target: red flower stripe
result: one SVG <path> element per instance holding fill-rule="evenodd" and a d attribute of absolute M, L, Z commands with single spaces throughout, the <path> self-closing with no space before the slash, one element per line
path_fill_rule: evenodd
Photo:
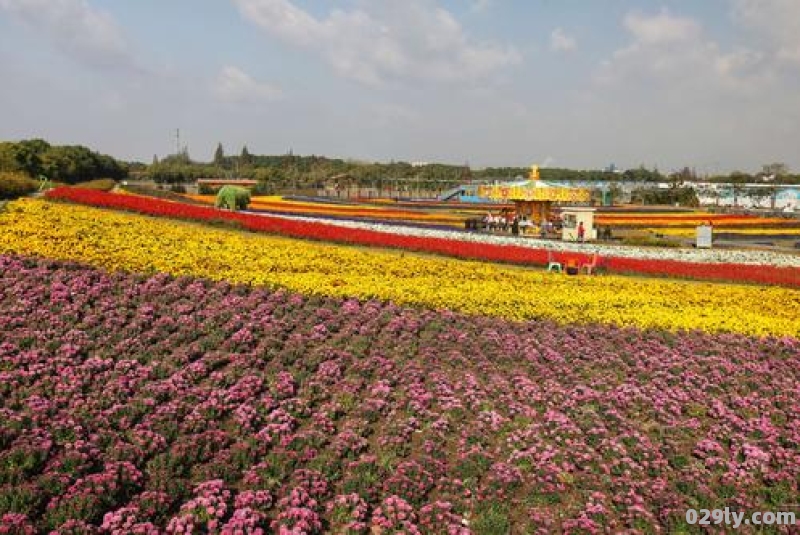
<path fill-rule="evenodd" d="M 47 193 L 48 198 L 66 200 L 92 206 L 128 210 L 143 214 L 201 221 L 236 221 L 249 230 L 331 242 L 378 246 L 436 253 L 459 258 L 506 262 L 527 265 L 543 265 L 547 263 L 547 250 L 524 247 L 481 243 L 451 239 L 397 235 L 364 229 L 347 228 L 323 223 L 292 220 L 275 217 L 224 211 L 215 208 L 185 204 L 148 197 L 115 194 L 101 191 L 76 188 L 57 188 Z M 789 267 L 765 266 L 751 266 L 736 264 L 709 264 L 664 260 L 653 260 L 617 257 L 602 257 L 601 266 L 612 272 L 693 278 L 698 279 L 761 283 L 800 287 L 800 270 Z M 558 259 L 565 262 L 571 258 L 581 264 L 589 260 L 589 255 L 570 252 L 556 252 Z"/>

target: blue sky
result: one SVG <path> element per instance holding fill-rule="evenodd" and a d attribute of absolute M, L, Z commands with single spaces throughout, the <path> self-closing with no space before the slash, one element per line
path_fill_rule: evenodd
<path fill-rule="evenodd" d="M 800 172 L 800 3 L 796 0 L 679 0 L 656 2 L 637 0 L 316 0 L 0 0 L 0 140 L 42 137 L 56 143 L 83 144 L 121 158 L 145 161 L 174 152 L 176 128 L 194 160 L 210 160 L 217 142 L 237 154 L 245 143 L 252 153 L 318 154 L 364 160 L 396 160 L 501 165 L 539 165 L 583 168 L 655 166 L 664 172 L 690 165 L 702 174 L 735 170 L 756 171 L 765 163 L 783 162 Z"/>

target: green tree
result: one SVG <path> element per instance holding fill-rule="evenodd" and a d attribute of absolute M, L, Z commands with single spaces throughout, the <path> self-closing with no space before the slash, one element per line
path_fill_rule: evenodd
<path fill-rule="evenodd" d="M 253 157 L 249 152 L 246 145 L 244 145 L 241 151 L 240 158 L 239 156 L 240 165 L 245 166 L 249 166 L 253 164 Z"/>
<path fill-rule="evenodd" d="M 10 172 L 18 170 L 17 165 L 14 148 L 15 143 L 9 142 L 0 142 L 0 171 L 5 171 Z"/>
<path fill-rule="evenodd" d="M 646 169 L 642 164 L 638 169 L 629 169 L 623 172 L 623 179 L 629 181 L 639 181 L 660 182 L 665 178 L 663 176 L 657 169 L 651 170 Z"/>
<path fill-rule="evenodd" d="M 460 169 L 460 177 L 459 177 L 461 181 L 470 181 L 472 178 L 472 173 L 470 167 L 468 163 L 464 163 L 466 164 Z"/>
<path fill-rule="evenodd" d="M 128 167 L 110 156 L 100 154 L 80 145 L 64 146 L 51 145 L 43 140 L 36 139 L 0 144 L 0 171 L 19 172 L 36 179 L 41 175 L 60 182 L 73 183 L 101 178 L 121 179 L 128 175 Z"/>
<path fill-rule="evenodd" d="M 789 167 L 784 163 L 775 162 L 775 163 L 766 164 L 762 166 L 762 173 L 765 178 L 771 177 L 772 180 L 776 182 L 781 182 L 784 177 L 789 174 Z"/>
<path fill-rule="evenodd" d="M 12 199 L 32 193 L 36 191 L 38 187 L 38 183 L 23 173 L 18 171 L 14 172 L 10 171 L 0 171 L 0 199 Z"/>
<path fill-rule="evenodd" d="M 732 186 L 733 198 L 733 206 L 739 206 L 739 199 L 744 190 L 744 184 L 754 181 L 752 175 L 738 171 L 734 171 L 729 175 L 729 180 Z"/>
<path fill-rule="evenodd" d="M 50 148 L 49 142 L 39 139 L 34 139 L 30 140 L 24 140 L 14 144 L 12 148 L 13 159 L 17 167 L 10 170 L 17 171 L 21 171 L 32 177 L 36 177 L 44 172 L 42 165 L 42 157 Z"/>
<path fill-rule="evenodd" d="M 623 190 L 617 182 L 612 182 L 609 187 L 610 204 L 613 205 L 617 202 L 622 198 Z"/>
<path fill-rule="evenodd" d="M 213 163 L 218 166 L 223 166 L 225 161 L 225 156 L 223 146 L 219 142 L 214 153 L 213 159 Z"/>
<path fill-rule="evenodd" d="M 160 165 L 191 165 L 192 163 L 187 147 L 183 147 L 178 154 L 172 154 L 162 159 Z"/>

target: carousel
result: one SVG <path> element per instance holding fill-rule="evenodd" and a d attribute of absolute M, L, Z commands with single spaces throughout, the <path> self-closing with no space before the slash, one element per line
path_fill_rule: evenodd
<path fill-rule="evenodd" d="M 482 185 L 478 187 L 478 196 L 501 202 L 513 202 L 517 216 L 527 218 L 527 220 L 538 226 L 545 222 L 550 221 L 554 204 L 576 204 L 589 203 L 591 199 L 591 190 L 580 188 L 574 188 L 548 183 L 539 179 L 539 167 L 535 165 L 531 169 L 528 180 L 490 185 Z"/>

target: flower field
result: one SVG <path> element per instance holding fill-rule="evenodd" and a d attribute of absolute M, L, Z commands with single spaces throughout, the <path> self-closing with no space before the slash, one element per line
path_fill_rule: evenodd
<path fill-rule="evenodd" d="M 249 205 L 250 210 L 265 211 L 271 213 L 282 213 L 296 215 L 314 215 L 330 217 L 345 217 L 360 220 L 374 220 L 397 221 L 417 223 L 428 223 L 463 228 L 468 215 L 452 213 L 444 213 L 434 210 L 430 211 L 402 209 L 364 204 L 355 204 L 308 202 L 293 200 L 288 200 L 278 196 L 254 197 Z M 213 206 L 216 198 L 211 195 L 185 195 L 189 199 Z M 477 213 L 482 215 L 486 210 Z"/>
<path fill-rule="evenodd" d="M 744 281 L 753 276 L 750 266 L 757 266 L 774 274 L 781 272 L 785 277 L 762 277 L 754 282 L 781 284 L 797 287 L 800 277 L 800 254 L 767 250 L 716 248 L 712 249 L 647 247 L 593 242 L 585 243 L 517 236 L 506 234 L 458 231 L 450 229 L 432 229 L 383 222 L 376 224 L 361 221 L 325 219 L 325 225 L 370 230 L 386 234 L 423 238 L 438 238 L 466 245 L 473 243 L 504 246 L 502 250 L 508 251 L 519 248 L 552 251 L 556 256 L 577 254 L 584 258 L 587 253 L 597 253 L 605 258 L 605 266 L 621 272 L 648 273 L 665 276 L 689 276 L 689 269 L 697 269 L 696 278 L 718 278 Z M 678 233 L 695 234 L 695 229 L 668 229 L 658 231 L 664 234 Z M 320 223 L 320 218 L 296 216 L 285 216 L 293 220 Z M 535 264 L 537 260 L 520 255 L 516 262 Z M 500 256 L 498 260 L 514 262 L 514 258 Z M 490 253 L 484 252 L 483 258 L 491 260 Z M 621 262 L 621 258 L 632 262 L 627 266 Z M 736 264 L 729 267 L 723 264 Z M 779 268 L 795 268 L 789 270 Z"/>
<path fill-rule="evenodd" d="M 343 224 L 333 224 L 288 218 L 226 212 L 214 209 L 136 196 L 114 194 L 71 188 L 59 188 L 48 193 L 49 198 L 67 200 L 89 205 L 129 210 L 145 214 L 203 221 L 223 221 L 232 222 L 249 230 L 334 242 L 397 248 L 441 254 L 458 257 L 533 265 L 547 265 L 548 250 L 523 245 L 496 244 L 473 240 L 411 234 L 377 230 Z M 711 268 L 707 263 L 682 261 L 669 258 L 657 258 L 657 260 L 632 256 L 604 258 L 603 268 L 613 272 L 706 279 L 777 284 L 800 287 L 800 273 L 797 256 L 785 256 L 788 266 L 773 265 L 769 261 L 763 262 L 757 270 L 733 263 L 717 262 Z M 588 261 L 591 250 L 585 248 L 570 255 L 577 263 Z"/>
<path fill-rule="evenodd" d="M 800 228 L 800 224 L 795 220 L 786 218 L 766 217 L 744 214 L 718 214 L 700 211 L 690 212 L 656 212 L 652 211 L 642 212 L 628 211 L 624 212 L 612 211 L 598 213 L 596 220 L 597 225 L 611 225 L 616 227 L 633 228 L 691 228 L 711 222 L 714 227 L 721 228 L 743 229 L 768 227 L 773 228 Z"/>
<path fill-rule="evenodd" d="M 363 221 L 322 222 L 301 217 L 244 214 L 138 196 L 59 188 L 46 200 L 23 199 L 8 204 L 0 217 L 0 534 L 186 534 L 340 534 L 701 533 L 685 523 L 685 509 L 784 510 L 800 496 L 800 279 L 796 256 L 749 252 L 700 251 L 642 258 L 634 247 L 605 258 L 608 271 L 744 281 L 748 284 L 605 274 L 573 277 L 528 267 L 547 262 L 547 251 L 531 240 L 523 247 L 502 236 L 481 243 L 473 234 L 372 225 Z M 564 244 L 559 258 L 585 260 L 590 250 L 582 244 Z M 793 526 L 774 527 L 752 533 L 792 533 Z"/>
<path fill-rule="evenodd" d="M 595 324 L 558 325 L 549 321 L 523 322 L 449 312 L 405 308 L 382 301 L 313 296 L 186 277 L 115 273 L 66 262 L 0 255 L 0 478 L 1 533 L 386 533 L 619 533 L 692 532 L 683 520 L 686 508 L 730 507 L 745 510 L 776 510 L 797 500 L 800 477 L 800 343 L 796 336 L 770 337 L 634 329 Z M 171 223 L 184 234 L 166 232 L 167 223 L 133 215 L 114 215 L 87 208 L 26 201 L 2 219 L 3 250 L 10 250 L 9 231 L 21 249 L 47 239 L 56 256 L 71 248 L 75 258 L 112 268 L 135 247 L 148 243 L 154 259 L 167 251 L 158 239 L 171 244 L 175 265 L 192 267 L 213 257 L 190 256 L 203 246 L 242 255 L 224 230 L 208 231 L 208 239 L 198 239 L 200 226 Z M 241 260 L 245 264 L 279 246 L 278 238 L 241 237 L 254 254 Z M 27 236 L 13 223 L 31 210 Z M 770 293 L 793 290 L 752 287 L 769 301 Z M 147 258 L 137 267 L 159 267 Z"/>
<path fill-rule="evenodd" d="M 764 228 L 733 228 L 719 227 L 714 231 L 715 236 L 721 235 L 752 236 L 784 236 L 791 237 L 793 236 L 800 237 L 800 227 L 780 226 L 773 226 Z M 658 229 L 658 232 L 665 235 L 673 236 L 694 237 L 696 232 L 694 228 L 666 228 L 662 229 Z"/>
<path fill-rule="evenodd" d="M 341 297 L 376 298 L 402 304 L 500 317 L 513 320 L 550 319 L 562 324 L 591 322 L 673 330 L 701 329 L 712 332 L 735 332 L 756 335 L 796 335 L 800 330 L 800 290 L 788 288 L 636 278 L 607 275 L 599 277 L 574 277 L 511 266 L 328 244 L 214 228 L 203 225 L 38 200 L 25 200 L 12 203 L 0 217 L 0 254 L 21 254 L 86 263 L 107 270 L 197 276 L 245 284 L 286 288 L 302 293 Z M 179 211 L 198 208 L 172 203 Z"/>
<path fill-rule="evenodd" d="M 661 238 L 666 237 L 692 239 L 696 237 L 696 226 L 709 223 L 713 225 L 714 240 L 719 240 L 749 243 L 768 240 L 787 240 L 785 246 L 791 247 L 793 242 L 800 238 L 800 220 L 789 217 L 765 217 L 748 214 L 715 214 L 697 211 L 693 212 L 661 213 L 656 211 L 642 212 L 611 211 L 599 213 L 597 219 L 598 224 L 610 226 L 618 231 L 618 235 L 624 236 L 627 232 L 646 231 Z"/>
<path fill-rule="evenodd" d="M 445 202 L 426 202 L 400 203 L 390 200 L 383 202 L 373 199 L 364 199 L 359 202 L 340 202 L 304 201 L 274 196 L 264 197 L 254 197 L 250 205 L 251 209 L 284 214 L 351 218 L 355 220 L 375 220 L 430 223 L 458 228 L 463 228 L 465 220 L 470 217 L 482 217 L 487 210 L 496 211 L 503 207 L 513 208 L 513 204 L 473 207 L 468 204 L 456 204 Z M 646 229 L 693 233 L 696 226 L 710 222 L 721 232 L 749 232 L 794 234 L 800 232 L 800 221 L 788 218 L 768 217 L 746 214 L 718 214 L 702 210 L 682 211 L 668 211 L 609 208 L 600 207 L 596 216 L 595 223 L 600 226 L 610 226 L 620 229 Z M 213 206 L 216 197 L 208 195 L 184 195 L 187 199 Z"/>

